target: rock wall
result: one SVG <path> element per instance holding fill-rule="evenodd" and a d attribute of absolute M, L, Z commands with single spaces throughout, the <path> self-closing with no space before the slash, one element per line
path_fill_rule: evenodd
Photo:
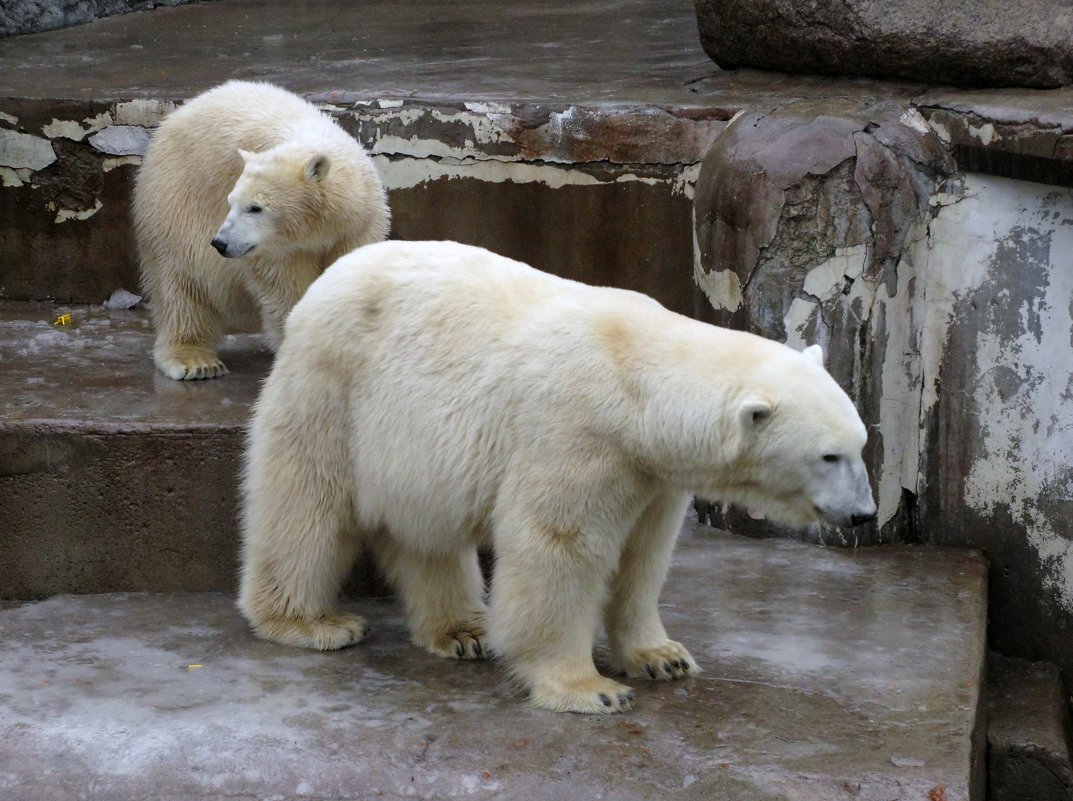
<path fill-rule="evenodd" d="M 712 59 L 723 68 L 752 67 L 790 72 L 864 76 L 976 87 L 1008 86 L 1051 88 L 1073 83 L 1073 17 L 1068 0 L 1021 0 L 1014 8 L 1003 3 L 955 0 L 939 3 L 927 0 L 809 0 L 695 0 L 702 46 Z"/>
<path fill-rule="evenodd" d="M 1073 665 L 1073 449 L 1073 188 L 957 170 L 949 127 L 928 120 L 911 105 L 887 104 L 853 107 L 839 101 L 801 104 L 741 114 L 716 141 L 697 180 L 696 276 L 710 303 L 704 317 L 800 345 L 819 341 L 828 353 L 829 369 L 853 394 L 872 433 L 867 456 L 880 508 L 877 526 L 865 531 L 814 530 L 809 537 L 830 543 L 909 542 L 978 547 L 991 559 L 991 645 L 1004 653 Z M 709 509 L 713 521 L 750 534 L 787 534 L 732 510 Z"/>
<path fill-rule="evenodd" d="M 135 11 L 149 10 L 162 6 L 175 6 L 193 2 L 206 2 L 212 0 L 16 0 L 12 2 L 0 4 L 0 37 L 17 34 L 32 33 L 57 29 L 87 23 L 110 16 Z"/>

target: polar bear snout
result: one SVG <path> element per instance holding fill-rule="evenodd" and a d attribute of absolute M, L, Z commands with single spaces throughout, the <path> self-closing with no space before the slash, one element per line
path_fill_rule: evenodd
<path fill-rule="evenodd" d="M 872 504 L 867 507 L 863 507 L 857 510 L 845 511 L 840 510 L 836 511 L 825 509 L 818 505 L 814 506 L 817 515 L 825 522 L 840 528 L 859 526 L 874 521 L 877 517 L 876 505 Z"/>
<path fill-rule="evenodd" d="M 827 456 L 820 462 L 810 493 L 814 510 L 822 521 L 838 527 L 853 527 L 874 521 L 877 516 L 877 509 L 864 461 L 857 457 L 843 457 Z"/>
<path fill-rule="evenodd" d="M 210 244 L 222 257 L 231 259 L 240 258 L 246 255 L 254 248 L 254 244 L 248 241 L 237 240 L 232 236 L 233 232 L 232 227 L 225 223 L 212 239 Z"/>

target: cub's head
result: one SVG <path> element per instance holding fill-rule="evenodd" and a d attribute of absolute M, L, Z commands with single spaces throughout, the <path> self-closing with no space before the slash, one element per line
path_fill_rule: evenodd
<path fill-rule="evenodd" d="M 814 345 L 799 353 L 784 347 L 776 357 L 756 369 L 756 384 L 745 389 L 732 410 L 737 418 L 730 425 L 738 427 L 740 472 L 733 481 L 733 490 L 725 500 L 742 504 L 786 525 L 801 526 L 823 521 L 837 526 L 851 526 L 874 520 L 877 511 L 862 454 L 867 437 L 866 429 L 851 400 L 824 368 L 822 348 Z"/>
<path fill-rule="evenodd" d="M 244 163 L 243 170 L 227 199 L 229 210 L 226 218 L 211 241 L 211 245 L 225 258 L 238 258 L 257 255 L 259 250 L 270 250 L 275 253 L 302 248 L 308 240 L 316 237 L 324 207 L 321 190 L 331 167 L 328 155 L 283 146 L 260 153 L 238 151 Z"/>

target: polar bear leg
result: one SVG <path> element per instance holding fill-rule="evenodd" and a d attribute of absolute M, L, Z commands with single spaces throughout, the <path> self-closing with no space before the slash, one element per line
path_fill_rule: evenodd
<path fill-rule="evenodd" d="M 385 536 L 374 544 L 377 560 L 387 579 L 396 589 L 404 604 L 413 643 L 439 656 L 460 659 L 480 659 L 488 656 L 484 645 L 486 608 L 483 600 L 484 586 L 476 549 L 469 546 L 452 552 L 422 552 L 403 546 L 389 536 Z"/>
<path fill-rule="evenodd" d="M 279 396 L 296 396 L 295 387 L 270 378 L 262 397 L 263 408 L 253 421 L 244 492 L 246 497 L 243 524 L 243 552 L 239 607 L 260 636 L 280 643 L 321 650 L 334 650 L 359 642 L 369 629 L 363 617 L 336 611 L 336 601 L 342 583 L 361 547 L 362 539 L 354 524 L 349 492 L 348 463 L 344 445 L 330 428 L 320 438 L 299 426 L 296 430 L 280 422 L 280 418 L 294 423 L 294 412 Z M 317 398 L 329 405 L 334 397 L 330 387 L 321 386 Z"/>
<path fill-rule="evenodd" d="M 208 293 L 187 281 L 169 280 L 152 285 L 152 310 L 155 331 L 154 362 L 162 373 L 175 380 L 190 380 L 214 378 L 226 374 L 228 370 L 217 354 L 217 347 L 222 336 L 222 323 L 219 311 L 206 300 Z M 184 268 L 175 265 L 164 271 L 158 266 L 154 273 L 179 275 Z"/>
<path fill-rule="evenodd" d="M 600 675 L 591 659 L 595 634 L 606 593 L 607 579 L 617 559 L 617 549 L 606 544 L 622 540 L 618 533 L 585 530 L 582 526 L 567 532 L 552 532 L 531 526 L 522 513 L 497 522 L 497 529 L 511 532 L 505 542 L 498 542 L 489 611 L 489 638 L 494 651 L 507 659 L 511 675 L 529 690 L 531 705 L 552 710 L 604 714 L 629 710 L 635 697 L 632 688 Z"/>
<path fill-rule="evenodd" d="M 316 503 L 305 503 L 291 492 L 287 504 L 274 504 L 262 514 L 250 508 L 248 528 L 261 528 L 254 536 L 246 535 L 239 606 L 259 636 L 279 643 L 318 650 L 334 650 L 360 642 L 369 629 L 363 616 L 336 611 L 336 599 L 344 577 L 356 557 L 356 543 L 331 515 L 323 512 Z"/>
<path fill-rule="evenodd" d="M 631 678 L 672 679 L 697 673 L 700 669 L 689 653 L 681 644 L 668 639 L 658 611 L 658 600 L 671 560 L 671 556 L 690 496 L 677 491 L 668 491 L 658 496 L 643 512 L 628 535 L 618 568 L 611 582 L 611 596 L 605 612 L 605 624 L 611 647 L 614 666 Z"/>

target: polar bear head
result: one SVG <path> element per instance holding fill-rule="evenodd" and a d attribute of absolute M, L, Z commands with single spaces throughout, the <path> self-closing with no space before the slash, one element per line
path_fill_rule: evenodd
<path fill-rule="evenodd" d="M 257 255 L 260 250 L 278 253 L 301 248 L 312 240 L 318 240 L 325 205 L 321 189 L 330 171 L 331 161 L 325 153 L 285 145 L 260 153 L 239 150 L 244 165 L 242 172 L 227 199 L 229 210 L 225 220 L 211 241 L 212 246 L 225 258 L 238 258 Z"/>
<path fill-rule="evenodd" d="M 731 425 L 735 430 L 736 452 L 727 500 L 757 511 L 776 521 L 795 527 L 823 521 L 837 526 L 851 526 L 875 520 L 876 508 L 862 452 L 867 440 L 867 431 L 850 398 L 824 368 L 822 348 L 813 345 L 800 352 L 779 346 L 780 352 L 751 371 L 752 379 L 733 404 Z"/>

